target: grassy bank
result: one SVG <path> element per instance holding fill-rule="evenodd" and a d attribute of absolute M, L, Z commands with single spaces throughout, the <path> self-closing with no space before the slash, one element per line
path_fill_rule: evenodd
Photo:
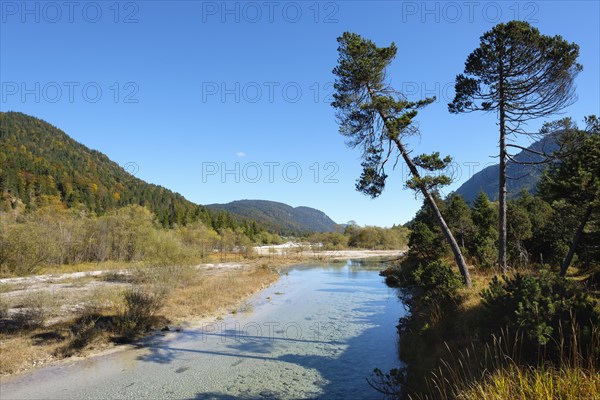
<path fill-rule="evenodd" d="M 574 283 L 576 277 L 554 279 L 555 273 L 536 270 L 521 270 L 503 279 L 494 278 L 493 271 L 472 270 L 473 287 L 469 289 L 460 284 L 460 279 L 443 263 L 432 263 L 430 268 L 405 261 L 402 265 L 386 271 L 388 281 L 402 286 L 408 294 L 405 299 L 411 310 L 410 317 L 399 320 L 400 356 L 407 365 L 406 369 L 375 374 L 372 380 L 374 386 L 394 398 L 433 399 L 600 399 L 600 332 L 597 326 L 599 312 L 598 297 L 592 287 Z M 516 313 L 511 311 L 513 300 Z"/>
<path fill-rule="evenodd" d="M 276 281 L 279 276 L 274 266 L 253 261 L 242 268 L 204 269 L 193 267 L 133 267 L 120 264 L 129 269 L 125 272 L 122 267 L 98 276 L 87 276 L 33 285 L 14 283 L 1 285 L 2 298 L 0 306 L 0 375 L 6 375 L 26 370 L 74 355 L 85 356 L 137 338 L 153 330 L 168 327 L 172 329 L 182 323 L 203 317 L 236 311 L 249 296 Z"/>

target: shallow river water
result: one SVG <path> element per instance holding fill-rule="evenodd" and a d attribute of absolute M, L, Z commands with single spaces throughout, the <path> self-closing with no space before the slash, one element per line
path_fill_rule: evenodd
<path fill-rule="evenodd" d="M 371 262 L 350 262 L 327 265 L 301 265 L 288 269 L 277 283 L 253 297 L 241 310 L 222 319 L 202 323 L 197 326 L 149 339 L 138 349 L 127 350 L 44 368 L 25 375 L 1 380 L 0 399 L 31 399 L 36 398 L 59 399 L 270 399 L 380 399 L 380 395 L 369 386 L 366 380 L 376 367 L 385 371 L 398 366 L 396 323 L 405 311 L 394 290 L 387 288 L 378 273 L 380 266 Z"/>

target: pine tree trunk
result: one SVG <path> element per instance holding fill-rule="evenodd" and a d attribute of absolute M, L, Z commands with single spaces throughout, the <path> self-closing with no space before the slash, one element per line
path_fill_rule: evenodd
<path fill-rule="evenodd" d="M 425 186 L 421 186 L 420 189 L 427 203 L 431 209 L 438 224 L 450 246 L 456 262 L 462 276 L 464 284 L 470 288 L 472 285 L 468 269 L 459 246 L 452 233 L 445 221 L 433 197 L 429 191 Z M 397 135 L 396 137 L 389 137 L 396 145 L 408 167 L 412 175 L 416 178 L 420 178 L 419 172 L 402 143 Z M 388 122 L 388 117 L 381 110 L 377 110 L 384 123 Z M 369 94 L 374 98 L 374 93 L 372 89 L 368 88 Z"/>
<path fill-rule="evenodd" d="M 578 245 L 585 226 L 591 215 L 592 209 L 592 205 L 589 205 L 586 210 L 575 233 L 574 237 L 571 243 L 570 249 L 561 266 L 560 276 L 565 276 L 568 268 L 572 261 L 573 257 Z"/>
<path fill-rule="evenodd" d="M 506 143 L 503 123 L 501 122 L 500 152 L 499 183 L 499 239 L 498 246 L 499 244 L 498 264 L 504 275 L 507 273 L 507 263 L 506 259 L 507 243 L 507 196 L 506 175 L 507 171 L 506 154 Z"/>
<path fill-rule="evenodd" d="M 506 184 L 507 174 L 507 162 L 506 139 L 505 111 L 504 96 L 504 92 L 503 71 L 501 66 L 499 73 L 499 95 L 500 99 L 499 110 L 500 138 L 499 144 L 500 148 L 499 183 L 499 224 L 498 263 L 503 274 L 507 274 L 507 263 L 506 259 L 507 247 L 507 188 Z"/>
<path fill-rule="evenodd" d="M 432 195 L 426 187 L 420 187 L 421 192 L 425 198 L 426 202 L 431 209 L 437 222 L 452 250 L 455 260 L 463 278 L 465 285 L 470 288 L 472 285 L 468 269 L 459 246 L 452 233 L 445 221 Z M 394 139 L 394 141 L 400 151 L 403 158 L 407 164 L 412 175 L 417 178 L 421 178 L 418 170 L 399 139 Z"/>

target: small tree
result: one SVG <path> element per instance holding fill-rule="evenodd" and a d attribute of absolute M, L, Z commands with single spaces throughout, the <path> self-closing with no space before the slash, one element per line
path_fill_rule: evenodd
<path fill-rule="evenodd" d="M 600 208 L 600 124 L 595 116 L 586 117 L 587 129 L 565 137 L 568 142 L 567 147 L 574 147 L 570 157 L 564 159 L 560 164 L 556 164 L 542 179 L 540 183 L 540 194 L 549 201 L 558 201 L 562 200 L 573 207 L 578 215 L 579 222 L 570 245 L 569 250 L 562 263 L 560 275 L 564 276 L 572 261 L 587 224 L 594 212 Z"/>
<path fill-rule="evenodd" d="M 511 261 L 511 265 L 515 265 L 526 266 L 529 261 L 529 254 L 525 247 L 524 242 L 532 237 L 532 226 L 527 209 L 520 205 L 518 201 L 510 201 L 508 205 L 508 227 L 509 227 L 507 239 L 508 247 L 508 256 Z"/>
<path fill-rule="evenodd" d="M 379 48 L 371 41 L 364 39 L 359 35 L 347 32 L 338 38 L 339 52 L 338 64 L 333 71 L 336 77 L 333 107 L 337 109 L 341 133 L 348 138 L 348 145 L 362 148 L 363 171 L 356 187 L 360 191 L 373 197 L 379 196 L 384 189 L 387 177 L 385 167 L 391 156 L 402 157 L 409 169 L 411 176 L 407 186 L 423 195 L 452 250 L 457 264 L 467 287 L 471 284 L 468 270 L 460 249 L 435 202 L 432 193 L 437 187 L 450 183 L 450 178 L 444 175 L 424 176 L 419 172 L 418 167 L 428 171 L 439 171 L 445 168 L 452 160 L 448 157 L 441 159 L 438 153 L 411 158 L 403 140 L 408 136 L 418 133 L 412 122 L 420 109 L 431 103 L 433 98 L 411 103 L 387 83 L 385 78 L 386 68 L 394 59 L 397 49 L 393 43 L 388 47 Z"/>
<path fill-rule="evenodd" d="M 432 262 L 437 260 L 449 254 L 449 247 L 437 223 L 431 208 L 425 201 L 421 208 L 416 214 L 414 218 L 409 224 L 410 229 L 409 240 L 409 256 L 414 255 L 419 261 Z M 444 203 L 435 192 L 433 196 L 437 206 L 445 216 Z"/>
<path fill-rule="evenodd" d="M 507 209 L 507 195 L 506 180 L 507 160 L 510 156 L 507 151 L 507 134 L 524 133 L 523 126 L 529 120 L 546 116 L 558 112 L 575 101 L 573 78 L 583 69 L 576 61 L 580 50 L 576 44 L 567 42 L 559 36 L 552 37 L 543 35 L 537 29 L 523 21 L 511 21 L 505 24 L 499 24 L 481 37 L 480 46 L 469 55 L 465 64 L 464 74 L 457 75 L 455 86 L 456 94 L 453 102 L 448 105 L 451 113 L 479 111 L 498 112 L 500 137 L 499 144 L 499 266 L 506 273 Z"/>
<path fill-rule="evenodd" d="M 475 229 L 471 215 L 471 211 L 468 205 L 462 196 L 457 194 L 452 194 L 447 200 L 447 205 L 444 214 L 450 228 L 455 232 L 456 232 L 462 248 L 465 249 L 469 237 L 473 234 Z"/>
<path fill-rule="evenodd" d="M 476 258 L 480 266 L 489 267 L 493 264 L 493 258 L 497 248 L 496 243 L 497 232 L 495 227 L 496 221 L 495 211 L 492 204 L 487 196 L 484 192 L 480 192 L 474 202 L 471 212 L 472 219 L 476 228 L 475 233 L 469 242 L 469 248 L 470 254 Z"/>

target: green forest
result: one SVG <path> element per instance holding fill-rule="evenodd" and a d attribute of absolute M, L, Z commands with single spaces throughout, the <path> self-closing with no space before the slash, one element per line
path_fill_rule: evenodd
<path fill-rule="evenodd" d="M 469 205 L 458 193 L 442 197 L 441 192 L 452 180 L 443 172 L 453 159 L 438 153 L 412 155 L 409 138 L 421 134 L 413 119 L 436 98 L 410 101 L 394 88 L 386 71 L 398 53 L 395 43 L 383 48 L 357 34 L 347 32 L 338 38 L 338 57 L 333 107 L 337 110 L 340 133 L 345 136 L 350 147 L 359 148 L 362 154 L 362 173 L 356 183 L 356 189 L 373 198 L 380 196 L 389 178 L 390 163 L 402 161 L 409 167 L 410 177 L 405 185 L 423 197 L 423 206 L 409 224 L 409 251 L 403 259 L 381 272 L 389 285 L 401 287 L 401 297 L 411 313 L 399 320 L 400 357 L 407 365 L 387 372 L 376 369 L 368 383 L 378 391 L 393 398 L 429 399 L 596 398 L 600 389 L 600 295 L 600 123 L 595 115 L 586 116 L 582 129 L 569 117 L 545 123 L 539 132 L 527 132 L 523 127 L 532 119 L 547 118 L 575 102 L 574 79 L 583 68 L 577 61 L 580 47 L 557 36 L 545 36 L 526 22 L 514 21 L 498 25 L 481 36 L 479 46 L 466 59 L 464 72 L 456 76 L 454 100 L 447 105 L 449 113 L 492 112 L 498 118 L 498 199 L 492 203 L 483 191 Z M 518 164 L 510 149 L 534 152 L 543 171 L 535 189 L 508 198 L 507 181 L 520 178 L 508 174 L 508 161 Z M 555 148 L 548 153 L 516 145 L 510 139 L 520 137 L 553 138 Z"/>

